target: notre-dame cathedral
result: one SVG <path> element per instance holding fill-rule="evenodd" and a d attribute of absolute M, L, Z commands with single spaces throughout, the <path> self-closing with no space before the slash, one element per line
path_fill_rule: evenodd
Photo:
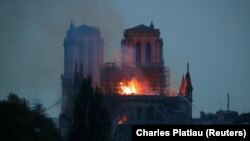
<path fill-rule="evenodd" d="M 180 92 L 176 94 L 171 94 L 170 89 L 170 70 L 164 66 L 164 59 L 163 54 L 164 46 L 162 38 L 160 36 L 160 30 L 154 27 L 153 22 L 148 26 L 142 24 L 125 30 L 121 44 L 121 62 L 104 62 L 104 39 L 101 35 L 100 29 L 86 25 L 76 26 L 71 23 L 64 40 L 64 71 L 61 77 L 62 83 L 62 106 L 60 118 L 60 130 L 63 137 L 67 137 L 68 132 L 72 119 L 72 114 L 74 102 L 74 96 L 77 90 L 77 82 L 87 76 L 91 76 L 93 86 L 98 86 L 102 91 L 104 95 L 104 102 L 108 110 L 113 121 L 113 135 L 115 140 L 130 140 L 130 135 L 131 125 L 136 124 L 190 124 L 192 117 L 192 93 L 193 89 L 191 81 L 191 77 L 189 71 L 189 62 L 187 66 L 187 74 L 183 76 L 180 88 Z"/>

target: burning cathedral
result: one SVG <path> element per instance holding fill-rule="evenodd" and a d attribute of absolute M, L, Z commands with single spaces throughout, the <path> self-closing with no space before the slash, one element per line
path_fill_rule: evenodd
<path fill-rule="evenodd" d="M 183 76 L 180 91 L 177 95 L 170 94 L 170 72 L 168 68 L 164 66 L 163 51 L 163 41 L 160 35 L 160 31 L 154 27 L 153 22 L 148 26 L 142 24 L 125 30 L 121 44 L 121 62 L 108 62 L 104 63 L 104 40 L 101 36 L 101 31 L 97 28 L 84 25 L 77 27 L 71 23 L 64 40 L 64 72 L 61 77 L 62 83 L 62 106 L 60 118 L 60 128 L 62 136 L 67 136 L 68 130 L 70 126 L 72 117 L 74 93 L 77 91 L 76 86 L 78 81 L 88 76 L 92 77 L 92 85 L 100 87 L 104 95 L 104 102 L 110 114 L 113 124 L 113 131 L 114 139 L 119 140 L 130 140 L 130 136 L 131 125 L 136 124 L 190 124 L 192 117 L 192 94 L 193 88 L 191 83 L 191 79 L 189 71 L 189 63 L 187 66 L 187 71 L 185 76 Z"/>

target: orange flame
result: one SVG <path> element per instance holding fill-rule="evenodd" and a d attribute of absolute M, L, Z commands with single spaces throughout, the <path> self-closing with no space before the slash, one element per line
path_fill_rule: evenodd
<path fill-rule="evenodd" d="M 135 80 L 132 80 L 128 82 L 121 81 L 123 82 L 120 82 L 120 89 L 121 89 L 120 93 L 125 95 L 136 94 L 138 93 L 138 87 L 137 89 Z"/>
<path fill-rule="evenodd" d="M 128 81 L 124 80 L 120 82 L 119 83 L 119 88 L 118 93 L 122 95 L 152 95 L 156 93 L 153 93 L 151 89 L 148 85 L 147 80 L 143 79 L 133 78 L 132 79 Z"/>

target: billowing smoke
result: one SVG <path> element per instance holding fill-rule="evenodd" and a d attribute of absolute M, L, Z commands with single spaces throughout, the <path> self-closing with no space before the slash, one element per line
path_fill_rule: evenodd
<path fill-rule="evenodd" d="M 67 30 L 71 21 L 77 26 L 82 24 L 86 24 L 92 26 L 96 26 L 100 28 L 105 41 L 105 58 L 108 60 L 112 60 L 115 56 L 112 55 L 120 52 L 120 44 L 119 42 L 124 28 L 122 24 L 122 17 L 116 5 L 115 1 L 109 0 L 41 0 L 42 1 L 26 0 L 22 1 L 16 0 L 2 0 L 0 6 L 0 26 L 1 30 L 0 35 L 0 63 L 1 67 L 0 72 L 0 91 L 1 99 L 5 98 L 8 93 L 12 91 L 32 101 L 32 99 L 37 98 L 47 107 L 60 100 L 61 96 L 60 74 L 63 73 L 63 41 Z M 56 106 L 48 111 L 49 113 L 53 113 L 52 116 L 57 116 L 61 106 Z"/>
<path fill-rule="evenodd" d="M 136 64 L 135 59 L 135 48 L 133 47 L 126 46 L 122 46 L 121 53 L 121 58 L 122 64 L 130 67 L 135 67 L 135 62 Z"/>

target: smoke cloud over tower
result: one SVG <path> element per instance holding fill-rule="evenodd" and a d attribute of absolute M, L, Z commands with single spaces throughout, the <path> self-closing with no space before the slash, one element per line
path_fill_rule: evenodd
<path fill-rule="evenodd" d="M 0 35 L 1 39 L 0 44 L 1 48 L 0 55 L 0 61 L 1 67 L 0 74 L 1 80 L 0 84 L 1 100 L 10 92 L 14 92 L 21 96 L 31 100 L 34 98 L 39 98 L 44 105 L 49 106 L 61 99 L 61 86 L 59 82 L 61 73 L 63 72 L 63 42 L 67 28 L 68 30 L 71 20 L 77 26 L 84 23 L 94 27 L 97 26 L 102 29 L 102 36 L 105 37 L 105 41 L 104 46 L 108 49 L 104 52 L 108 60 L 112 60 L 116 54 L 115 52 L 121 52 L 118 47 L 120 38 L 119 37 L 123 28 L 123 19 L 119 9 L 116 5 L 115 1 L 109 0 L 54 0 L 45 0 L 39 1 L 27 0 L 23 1 L 15 0 L 10 1 L 6 0 L 2 0 L 0 6 L 1 31 Z M 57 117 L 60 110 L 60 103 L 57 106 L 52 108 L 48 111 L 53 117 Z"/>

